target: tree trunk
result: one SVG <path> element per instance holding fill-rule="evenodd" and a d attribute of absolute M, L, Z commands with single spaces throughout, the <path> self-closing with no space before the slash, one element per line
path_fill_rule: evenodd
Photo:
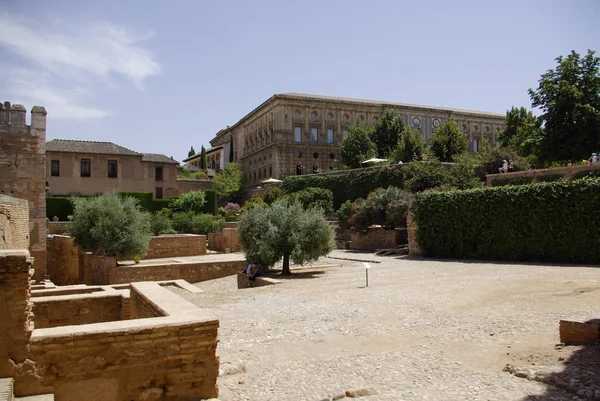
<path fill-rule="evenodd" d="M 287 276 L 287 275 L 291 275 L 290 266 L 290 254 L 288 253 L 284 253 L 283 258 L 283 262 L 282 273 L 280 274 Z"/>

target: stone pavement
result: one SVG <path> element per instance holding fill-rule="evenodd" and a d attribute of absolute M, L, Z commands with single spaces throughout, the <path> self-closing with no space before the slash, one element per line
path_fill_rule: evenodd
<path fill-rule="evenodd" d="M 558 321 L 562 318 L 586 319 L 600 315 L 600 268 L 596 267 L 444 261 L 398 257 L 378 257 L 370 254 L 335 251 L 313 264 L 313 269 L 293 269 L 295 275 L 281 285 L 237 290 L 235 276 L 195 284 L 206 293 L 192 294 L 174 289 L 200 307 L 211 309 L 220 319 L 220 343 L 218 351 L 223 366 L 245 366 L 239 370 L 231 369 L 219 379 L 220 400 L 306 400 L 311 401 L 330 400 L 350 389 L 372 388 L 378 395 L 363 396 L 360 400 L 557 400 L 584 399 L 546 384 L 517 377 L 502 370 L 507 365 L 558 365 L 566 362 L 577 347 L 554 348 L 558 339 Z M 360 261 L 370 261 L 369 287 L 365 287 L 365 271 Z"/>

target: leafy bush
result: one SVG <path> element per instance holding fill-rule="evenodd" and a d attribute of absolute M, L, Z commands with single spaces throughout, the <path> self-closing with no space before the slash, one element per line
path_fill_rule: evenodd
<path fill-rule="evenodd" d="M 468 189 L 482 187 L 483 183 L 477 175 L 476 170 L 476 162 L 473 158 L 466 155 L 454 156 L 454 164 L 449 172 L 450 176 L 449 184 L 459 189 Z"/>
<path fill-rule="evenodd" d="M 537 176 L 537 182 L 552 182 L 561 180 L 564 177 L 560 174 L 555 174 L 551 175 L 543 175 Z"/>
<path fill-rule="evenodd" d="M 201 213 L 206 202 L 205 195 L 204 191 L 190 191 L 182 194 L 177 198 L 171 201 L 169 205 L 170 209 L 174 212 L 188 212 Z"/>
<path fill-rule="evenodd" d="M 513 168 L 510 172 L 523 171 L 529 169 L 529 163 L 522 157 L 518 153 L 515 149 L 508 147 L 499 147 L 491 150 L 488 154 L 482 161 L 484 171 L 488 174 L 500 174 L 499 170 L 503 165 L 503 160 L 509 161 L 513 160 Z"/>
<path fill-rule="evenodd" d="M 74 199 L 74 211 L 71 224 L 70 231 L 74 238 L 74 243 L 84 250 L 93 252 L 97 254 L 102 254 L 123 257 L 145 254 L 152 234 L 149 214 L 140 210 L 137 199 L 129 197 L 120 197 L 116 195 L 105 195 L 97 197 Z"/>
<path fill-rule="evenodd" d="M 151 211 L 153 207 L 153 194 L 150 192 L 120 192 L 118 195 L 121 197 L 131 197 L 139 201 L 138 203 L 142 210 L 147 211 Z"/>
<path fill-rule="evenodd" d="M 270 205 L 277 200 L 280 199 L 286 195 L 286 191 L 285 191 L 281 188 L 278 186 L 269 186 L 263 190 L 261 194 L 261 198 L 269 205 Z"/>
<path fill-rule="evenodd" d="M 333 205 L 334 209 L 338 209 L 346 200 L 354 200 L 360 198 L 366 198 L 371 191 L 379 187 L 386 187 L 391 186 L 402 187 L 403 181 L 403 175 L 402 171 L 405 167 L 394 165 L 385 165 L 387 166 L 354 170 L 338 171 L 334 173 L 305 175 L 301 176 L 294 176 L 286 177 L 280 187 L 289 193 L 299 191 L 310 187 L 328 189 L 333 193 Z"/>
<path fill-rule="evenodd" d="M 407 193 L 396 187 L 388 187 L 387 189 L 379 188 L 371 192 L 365 201 L 358 204 L 355 210 L 355 214 L 351 220 L 354 227 L 359 230 L 364 231 L 371 225 L 380 225 L 390 229 L 404 225 L 409 203 L 409 198 Z"/>
<path fill-rule="evenodd" d="M 513 177 L 515 178 L 497 179 L 493 180 L 492 182 L 492 186 L 495 187 L 501 186 L 516 185 L 524 185 L 532 183 L 533 179 L 533 177 Z"/>
<path fill-rule="evenodd" d="M 178 233 L 199 234 L 205 235 L 209 233 L 220 232 L 225 221 L 223 217 L 211 215 L 212 214 L 197 214 L 191 210 L 186 212 L 177 212 L 172 215 L 172 223 L 173 227 Z"/>
<path fill-rule="evenodd" d="M 451 182 L 451 178 L 449 173 L 438 160 L 431 160 L 433 161 L 414 162 L 404 168 L 405 174 L 405 188 L 411 192 L 415 193 L 440 186 Z"/>
<path fill-rule="evenodd" d="M 333 211 L 333 194 L 329 189 L 315 188 L 307 188 L 300 191 L 288 194 L 285 198 L 289 198 L 291 202 L 298 202 L 306 209 L 317 207 L 321 208 L 325 213 L 329 213 Z"/>
<path fill-rule="evenodd" d="M 290 260 L 299 264 L 316 259 L 327 254 L 335 248 L 334 234 L 331 226 L 320 212 L 312 209 L 306 210 L 298 203 L 291 203 L 285 200 L 279 200 L 268 208 L 252 207 L 242 214 L 238 226 L 238 234 L 241 247 L 249 261 L 258 262 L 267 267 L 273 265 L 283 257 L 283 266 L 282 275 L 290 274 Z"/>
<path fill-rule="evenodd" d="M 255 196 L 245 203 L 242 208 L 241 212 L 243 213 L 250 209 L 254 207 L 261 207 L 265 208 L 269 206 L 260 197 L 256 196 Z"/>
<path fill-rule="evenodd" d="M 600 168 L 599 170 L 583 171 L 579 172 L 573 176 L 573 179 L 578 179 L 586 177 L 596 178 L 600 178 Z"/>
<path fill-rule="evenodd" d="M 151 220 L 151 230 L 154 235 L 174 233 L 172 226 L 171 220 L 169 219 L 168 214 L 159 212 L 152 215 Z"/>
<path fill-rule="evenodd" d="M 352 201 L 348 200 L 348 201 L 344 202 L 336 212 L 338 219 L 338 226 L 343 229 L 350 228 L 349 221 L 352 216 Z"/>
<path fill-rule="evenodd" d="M 425 255 L 437 257 L 494 259 L 503 260 L 596 263 L 600 260 L 600 240 L 598 234 L 600 223 L 600 179 L 584 179 L 573 181 L 561 181 L 528 185 L 446 192 L 436 192 L 430 191 L 417 194 L 413 207 L 415 221 L 418 226 L 417 239 Z"/>

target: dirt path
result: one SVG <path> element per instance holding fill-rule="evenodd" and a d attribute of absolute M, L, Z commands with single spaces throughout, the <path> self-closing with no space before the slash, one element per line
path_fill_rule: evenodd
<path fill-rule="evenodd" d="M 379 394 L 360 398 L 366 400 L 565 400 L 574 397 L 537 382 L 521 379 L 502 371 L 506 364 L 529 365 L 556 365 L 566 362 L 577 347 L 554 348 L 558 341 L 558 321 L 562 318 L 587 319 L 600 316 L 600 268 L 564 266 L 522 265 L 421 260 L 335 252 L 317 264 L 338 265 L 306 272 L 277 286 L 235 290 L 235 276 L 196 284 L 205 294 L 181 294 L 199 306 L 212 309 L 221 321 L 219 354 L 223 365 L 244 363 L 248 371 L 220 377 L 221 400 L 324 400 L 351 388 L 371 387 Z M 369 276 L 369 287 L 365 288 L 365 272 L 360 263 L 339 258 L 355 258 L 374 261 Z"/>

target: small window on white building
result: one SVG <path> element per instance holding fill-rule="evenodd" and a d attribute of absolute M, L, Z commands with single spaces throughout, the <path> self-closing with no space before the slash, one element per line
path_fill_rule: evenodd
<path fill-rule="evenodd" d="M 311 135 L 313 143 L 318 141 L 318 128 L 311 128 Z"/>
<path fill-rule="evenodd" d="M 333 144 L 334 138 L 334 133 L 333 129 L 327 129 L 327 140 L 329 144 Z"/>
<path fill-rule="evenodd" d="M 302 128 L 297 126 L 294 129 L 295 142 L 301 142 L 302 140 Z"/>
<path fill-rule="evenodd" d="M 479 140 L 475 139 L 473 141 L 473 151 L 476 153 L 478 153 L 478 141 Z"/>

